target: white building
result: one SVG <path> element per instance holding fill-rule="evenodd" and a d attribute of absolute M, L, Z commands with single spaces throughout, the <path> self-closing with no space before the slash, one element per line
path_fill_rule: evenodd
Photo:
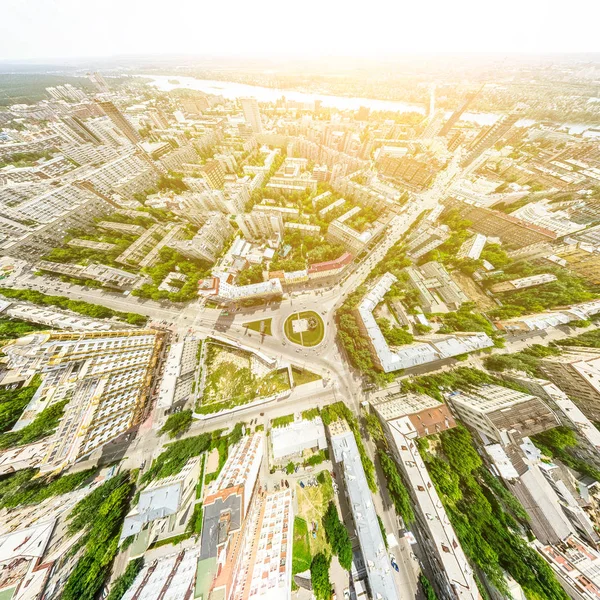
<path fill-rule="evenodd" d="M 273 457 L 275 461 L 281 461 L 288 457 L 295 455 L 301 455 L 305 449 L 322 450 L 327 448 L 327 444 L 325 436 L 325 429 L 320 416 L 310 421 L 306 420 L 296 421 L 283 427 L 278 427 L 272 428 L 270 436 L 273 450 Z"/>
<path fill-rule="evenodd" d="M 244 114 L 244 118 L 255 134 L 259 134 L 263 133 L 263 126 L 258 104 L 256 98 L 248 97 L 239 99 Z"/>

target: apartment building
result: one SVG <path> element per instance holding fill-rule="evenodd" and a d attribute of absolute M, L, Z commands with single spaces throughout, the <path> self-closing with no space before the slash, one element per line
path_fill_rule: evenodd
<path fill-rule="evenodd" d="M 283 491 L 257 496 L 251 515 L 247 518 L 249 522 L 244 535 L 241 551 L 237 560 L 232 587 L 232 600 L 291 600 L 293 528 L 293 505 L 291 489 Z"/>
<path fill-rule="evenodd" d="M 575 536 L 573 535 L 555 544 L 543 544 L 538 541 L 534 542 L 536 550 L 546 559 L 560 583 L 571 598 L 575 600 L 600 600 L 600 553 L 588 546 Z"/>
<path fill-rule="evenodd" d="M 434 226 L 428 223 L 425 223 L 409 235 L 406 248 L 408 256 L 415 260 L 423 256 L 443 243 L 450 237 L 450 231 L 447 225 Z"/>
<path fill-rule="evenodd" d="M 351 253 L 346 252 L 336 259 L 324 262 L 310 264 L 307 270 L 308 279 L 312 281 L 316 280 L 325 279 L 332 277 L 337 277 L 346 271 L 353 261 L 354 257 Z"/>
<path fill-rule="evenodd" d="M 210 160 L 197 170 L 199 171 L 210 188 L 217 190 L 223 189 L 223 186 L 225 182 L 225 172 L 221 164 L 218 160 Z"/>
<path fill-rule="evenodd" d="M 444 202 L 448 208 L 458 208 L 461 218 L 472 222 L 470 229 L 489 237 L 499 237 L 506 246 L 511 249 L 519 249 L 540 242 L 550 242 L 558 238 L 556 233 L 499 211 L 474 205 L 452 198 Z"/>
<path fill-rule="evenodd" d="M 451 310 L 458 310 L 462 304 L 470 300 L 441 263 L 431 261 L 419 267 L 409 267 L 404 270 L 409 279 L 409 285 L 418 292 L 421 306 L 426 313 L 447 312 Z"/>
<path fill-rule="evenodd" d="M 502 386 L 494 385 L 485 385 L 465 391 L 456 391 L 448 394 L 447 399 L 460 418 L 468 425 L 474 429 L 485 439 L 494 441 L 503 445 L 514 444 L 519 444 L 523 437 L 534 435 L 558 426 L 560 422 L 555 414 L 540 398 Z"/>
<path fill-rule="evenodd" d="M 114 244 L 106 242 L 99 242 L 91 240 L 77 238 L 73 238 L 67 242 L 68 246 L 88 249 L 100 251 L 104 252 L 108 252 L 118 247 L 117 244 Z"/>
<path fill-rule="evenodd" d="M 282 216 L 276 213 L 270 215 L 268 211 L 263 211 L 259 210 L 255 207 L 250 213 L 236 215 L 236 221 L 245 238 L 250 241 L 256 242 L 257 241 L 274 239 L 278 240 L 282 239 L 284 231 L 284 224 Z"/>
<path fill-rule="evenodd" d="M 425 551 L 423 555 L 435 577 L 436 588 L 445 600 L 467 599 L 480 600 L 474 575 L 421 456 L 416 443 L 417 439 L 455 427 L 455 421 L 447 406 L 426 395 L 416 394 L 403 394 L 400 387 L 396 387 L 378 392 L 370 402 L 380 419 L 395 460 L 400 470 L 413 503 L 415 516 L 418 526 L 414 528 L 419 534 L 419 541 Z"/>
<path fill-rule="evenodd" d="M 545 375 L 571 398 L 588 418 L 594 421 L 600 421 L 600 354 L 597 350 L 589 348 L 569 347 L 568 351 L 558 356 L 544 358 L 540 364 L 540 368 Z"/>
<path fill-rule="evenodd" d="M 212 594 L 220 595 L 225 600 L 233 600 L 234 596 L 233 591 L 244 545 L 245 534 L 257 518 L 258 503 L 255 501 L 259 487 L 258 478 L 264 450 L 264 441 L 262 435 L 258 433 L 253 435 L 244 437 L 230 449 L 228 458 L 217 479 L 210 483 L 206 491 L 203 504 L 203 524 L 201 538 L 198 572 L 202 574 L 203 588 L 200 592 L 207 598 Z"/>
<path fill-rule="evenodd" d="M 140 283 L 142 278 L 138 275 L 124 270 L 93 262 L 87 265 L 83 265 L 67 263 L 58 263 L 49 261 L 41 260 L 36 265 L 39 270 L 83 280 L 91 280 L 96 281 L 104 286 L 122 290 L 130 289 Z"/>
<path fill-rule="evenodd" d="M 216 262 L 217 259 L 234 232 L 233 228 L 229 222 L 229 218 L 221 213 L 214 212 L 208 216 L 207 220 L 195 236 L 190 240 L 181 240 L 170 244 L 170 246 L 185 256 L 194 259 L 203 260 L 212 263 Z"/>
<path fill-rule="evenodd" d="M 74 185 L 69 184 L 56 187 L 49 187 L 44 184 L 38 185 L 25 184 L 0 188 L 0 250 L 3 254 L 27 260 L 35 260 L 61 243 L 70 228 L 85 228 L 97 218 L 113 212 L 115 207 L 97 195 Z"/>
<path fill-rule="evenodd" d="M 113 232 L 120 233 L 124 233 L 129 235 L 133 235 L 140 236 L 146 233 L 146 229 L 139 225 L 124 223 L 109 221 L 101 221 L 96 224 L 98 228 Z"/>
<path fill-rule="evenodd" d="M 255 134 L 259 134 L 263 133 L 263 126 L 258 104 L 257 98 L 248 97 L 239 99 L 243 112 L 245 120 Z"/>
<path fill-rule="evenodd" d="M 372 497 L 362 465 L 360 456 L 354 435 L 344 419 L 329 424 L 329 431 L 334 461 L 339 464 L 343 473 L 346 493 L 365 566 L 365 575 L 372 598 L 384 598 L 388 600 L 401 599 L 389 564 L 390 561 L 379 525 Z"/>
<path fill-rule="evenodd" d="M 224 276 L 201 280 L 199 283 L 199 295 L 226 304 L 255 300 L 265 300 L 276 297 L 282 296 L 283 290 L 281 282 L 278 278 L 259 283 L 240 286 L 230 284 Z"/>
<path fill-rule="evenodd" d="M 132 124 L 111 101 L 97 101 L 102 110 L 122 133 L 123 133 L 132 144 L 136 144 L 142 141 L 142 139 L 138 131 Z"/>
<path fill-rule="evenodd" d="M 520 290 L 546 284 L 557 280 L 556 275 L 548 273 L 544 274 L 540 274 L 506 281 L 491 286 L 490 290 L 494 293 L 500 293 Z"/>
<path fill-rule="evenodd" d="M 61 470 L 101 449 L 104 445 L 128 431 L 143 419 L 151 385 L 164 337 L 153 330 L 137 329 L 105 332 L 41 332 L 11 341 L 3 349 L 9 367 L 27 375 L 41 374 L 42 382 L 34 397 L 14 427 L 19 429 L 28 424 L 46 406 L 65 401 L 64 413 L 56 430 L 46 442 L 45 452 L 37 457 L 34 465 L 44 472 Z"/>
<path fill-rule="evenodd" d="M 364 231 L 358 231 L 354 229 L 346 223 L 361 211 L 361 207 L 355 207 L 334 220 L 329 224 L 326 237 L 329 242 L 341 244 L 345 247 L 347 251 L 357 256 L 381 234 L 386 226 L 382 221 L 378 221 L 368 226 Z"/>
<path fill-rule="evenodd" d="M 371 355 L 376 366 L 386 373 L 409 368 L 493 346 L 493 341 L 486 333 L 455 333 L 448 335 L 435 335 L 421 336 L 419 342 L 393 348 L 388 344 L 373 315 L 374 310 L 397 279 L 392 273 L 386 273 L 378 280 L 355 309 L 358 325 L 362 335 L 368 339 L 371 351 Z"/>
<path fill-rule="evenodd" d="M 129 537 L 138 535 L 143 531 L 149 531 L 144 541 L 147 547 L 159 540 L 175 536 L 184 532 L 188 521 L 193 511 L 196 498 L 196 491 L 200 476 L 201 462 L 201 457 L 196 457 L 188 460 L 179 473 L 160 479 L 154 480 L 146 487 L 140 491 L 138 502 L 127 515 L 123 523 L 119 544 Z"/>

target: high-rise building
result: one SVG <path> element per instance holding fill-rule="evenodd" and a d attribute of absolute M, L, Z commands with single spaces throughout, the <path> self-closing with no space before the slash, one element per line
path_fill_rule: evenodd
<path fill-rule="evenodd" d="M 131 123 L 111 101 L 98 101 L 99 106 L 101 107 L 103 111 L 132 144 L 136 144 L 142 140 L 142 139 L 139 133 Z"/>
<path fill-rule="evenodd" d="M 262 121 L 257 100 L 254 98 L 240 98 L 240 101 L 244 115 L 245 120 L 250 126 L 255 134 L 263 132 L 263 128 Z"/>
<path fill-rule="evenodd" d="M 478 92 L 467 94 L 464 100 L 460 106 L 454 111 L 448 120 L 439 133 L 440 136 L 446 136 L 455 124 L 456 124 L 470 104 L 480 92 L 482 87 Z"/>
<path fill-rule="evenodd" d="M 103 93 L 108 93 L 110 90 L 106 81 L 102 75 L 96 71 L 92 73 L 88 73 L 88 77 L 98 92 Z"/>
<path fill-rule="evenodd" d="M 217 260 L 218 256 L 233 233 L 233 229 L 229 221 L 228 217 L 218 212 L 211 214 L 193 239 L 180 241 L 170 244 L 170 246 L 185 256 L 194 259 L 204 260 L 213 263 Z"/>
<path fill-rule="evenodd" d="M 250 213 L 237 215 L 236 221 L 245 238 L 250 241 L 268 240 L 269 239 L 283 236 L 284 228 L 284 223 L 280 214 L 269 214 L 265 212 L 256 210 L 252 210 Z"/>
<path fill-rule="evenodd" d="M 199 170 L 210 187 L 217 190 L 222 189 L 225 181 L 225 172 L 221 164 L 218 160 L 210 160 L 202 166 Z"/>
<path fill-rule="evenodd" d="M 509 131 L 521 117 L 522 110 L 519 106 L 509 114 L 501 118 L 492 126 L 486 130 L 484 129 L 471 145 L 469 149 L 469 153 L 461 163 L 462 168 L 468 166 L 509 132 Z"/>

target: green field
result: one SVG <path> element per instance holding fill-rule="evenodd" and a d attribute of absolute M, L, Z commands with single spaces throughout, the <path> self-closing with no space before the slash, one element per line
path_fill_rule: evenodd
<path fill-rule="evenodd" d="M 305 571 L 310 568 L 311 560 L 311 554 L 309 542 L 308 526 L 306 520 L 299 517 L 295 517 L 294 522 L 293 552 L 292 559 L 292 573 L 295 574 Z"/>
<path fill-rule="evenodd" d="M 292 373 L 295 386 L 301 385 L 322 379 L 323 378 L 319 375 L 310 371 L 294 366 L 292 366 Z"/>
<path fill-rule="evenodd" d="M 284 333 L 288 340 L 296 344 L 307 347 L 312 347 L 317 345 L 323 340 L 325 328 L 323 321 L 319 315 L 313 311 L 305 311 L 288 316 L 284 325 Z M 308 319 L 311 325 L 308 330 L 298 333 L 293 332 L 293 323 L 302 319 Z"/>
<path fill-rule="evenodd" d="M 272 318 L 265 319 L 246 323 L 243 326 L 251 330 L 256 331 L 262 334 L 272 336 Z"/>

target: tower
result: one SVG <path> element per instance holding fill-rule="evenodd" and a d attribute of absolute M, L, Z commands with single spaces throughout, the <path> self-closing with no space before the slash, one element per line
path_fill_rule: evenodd
<path fill-rule="evenodd" d="M 104 112 L 116 126 L 129 140 L 133 144 L 139 143 L 142 139 L 139 133 L 130 122 L 111 101 L 97 101 Z"/>
<path fill-rule="evenodd" d="M 240 98 L 240 101 L 244 115 L 245 120 L 251 127 L 254 133 L 262 133 L 263 129 L 261 117 L 257 100 L 251 97 L 249 98 Z"/>

